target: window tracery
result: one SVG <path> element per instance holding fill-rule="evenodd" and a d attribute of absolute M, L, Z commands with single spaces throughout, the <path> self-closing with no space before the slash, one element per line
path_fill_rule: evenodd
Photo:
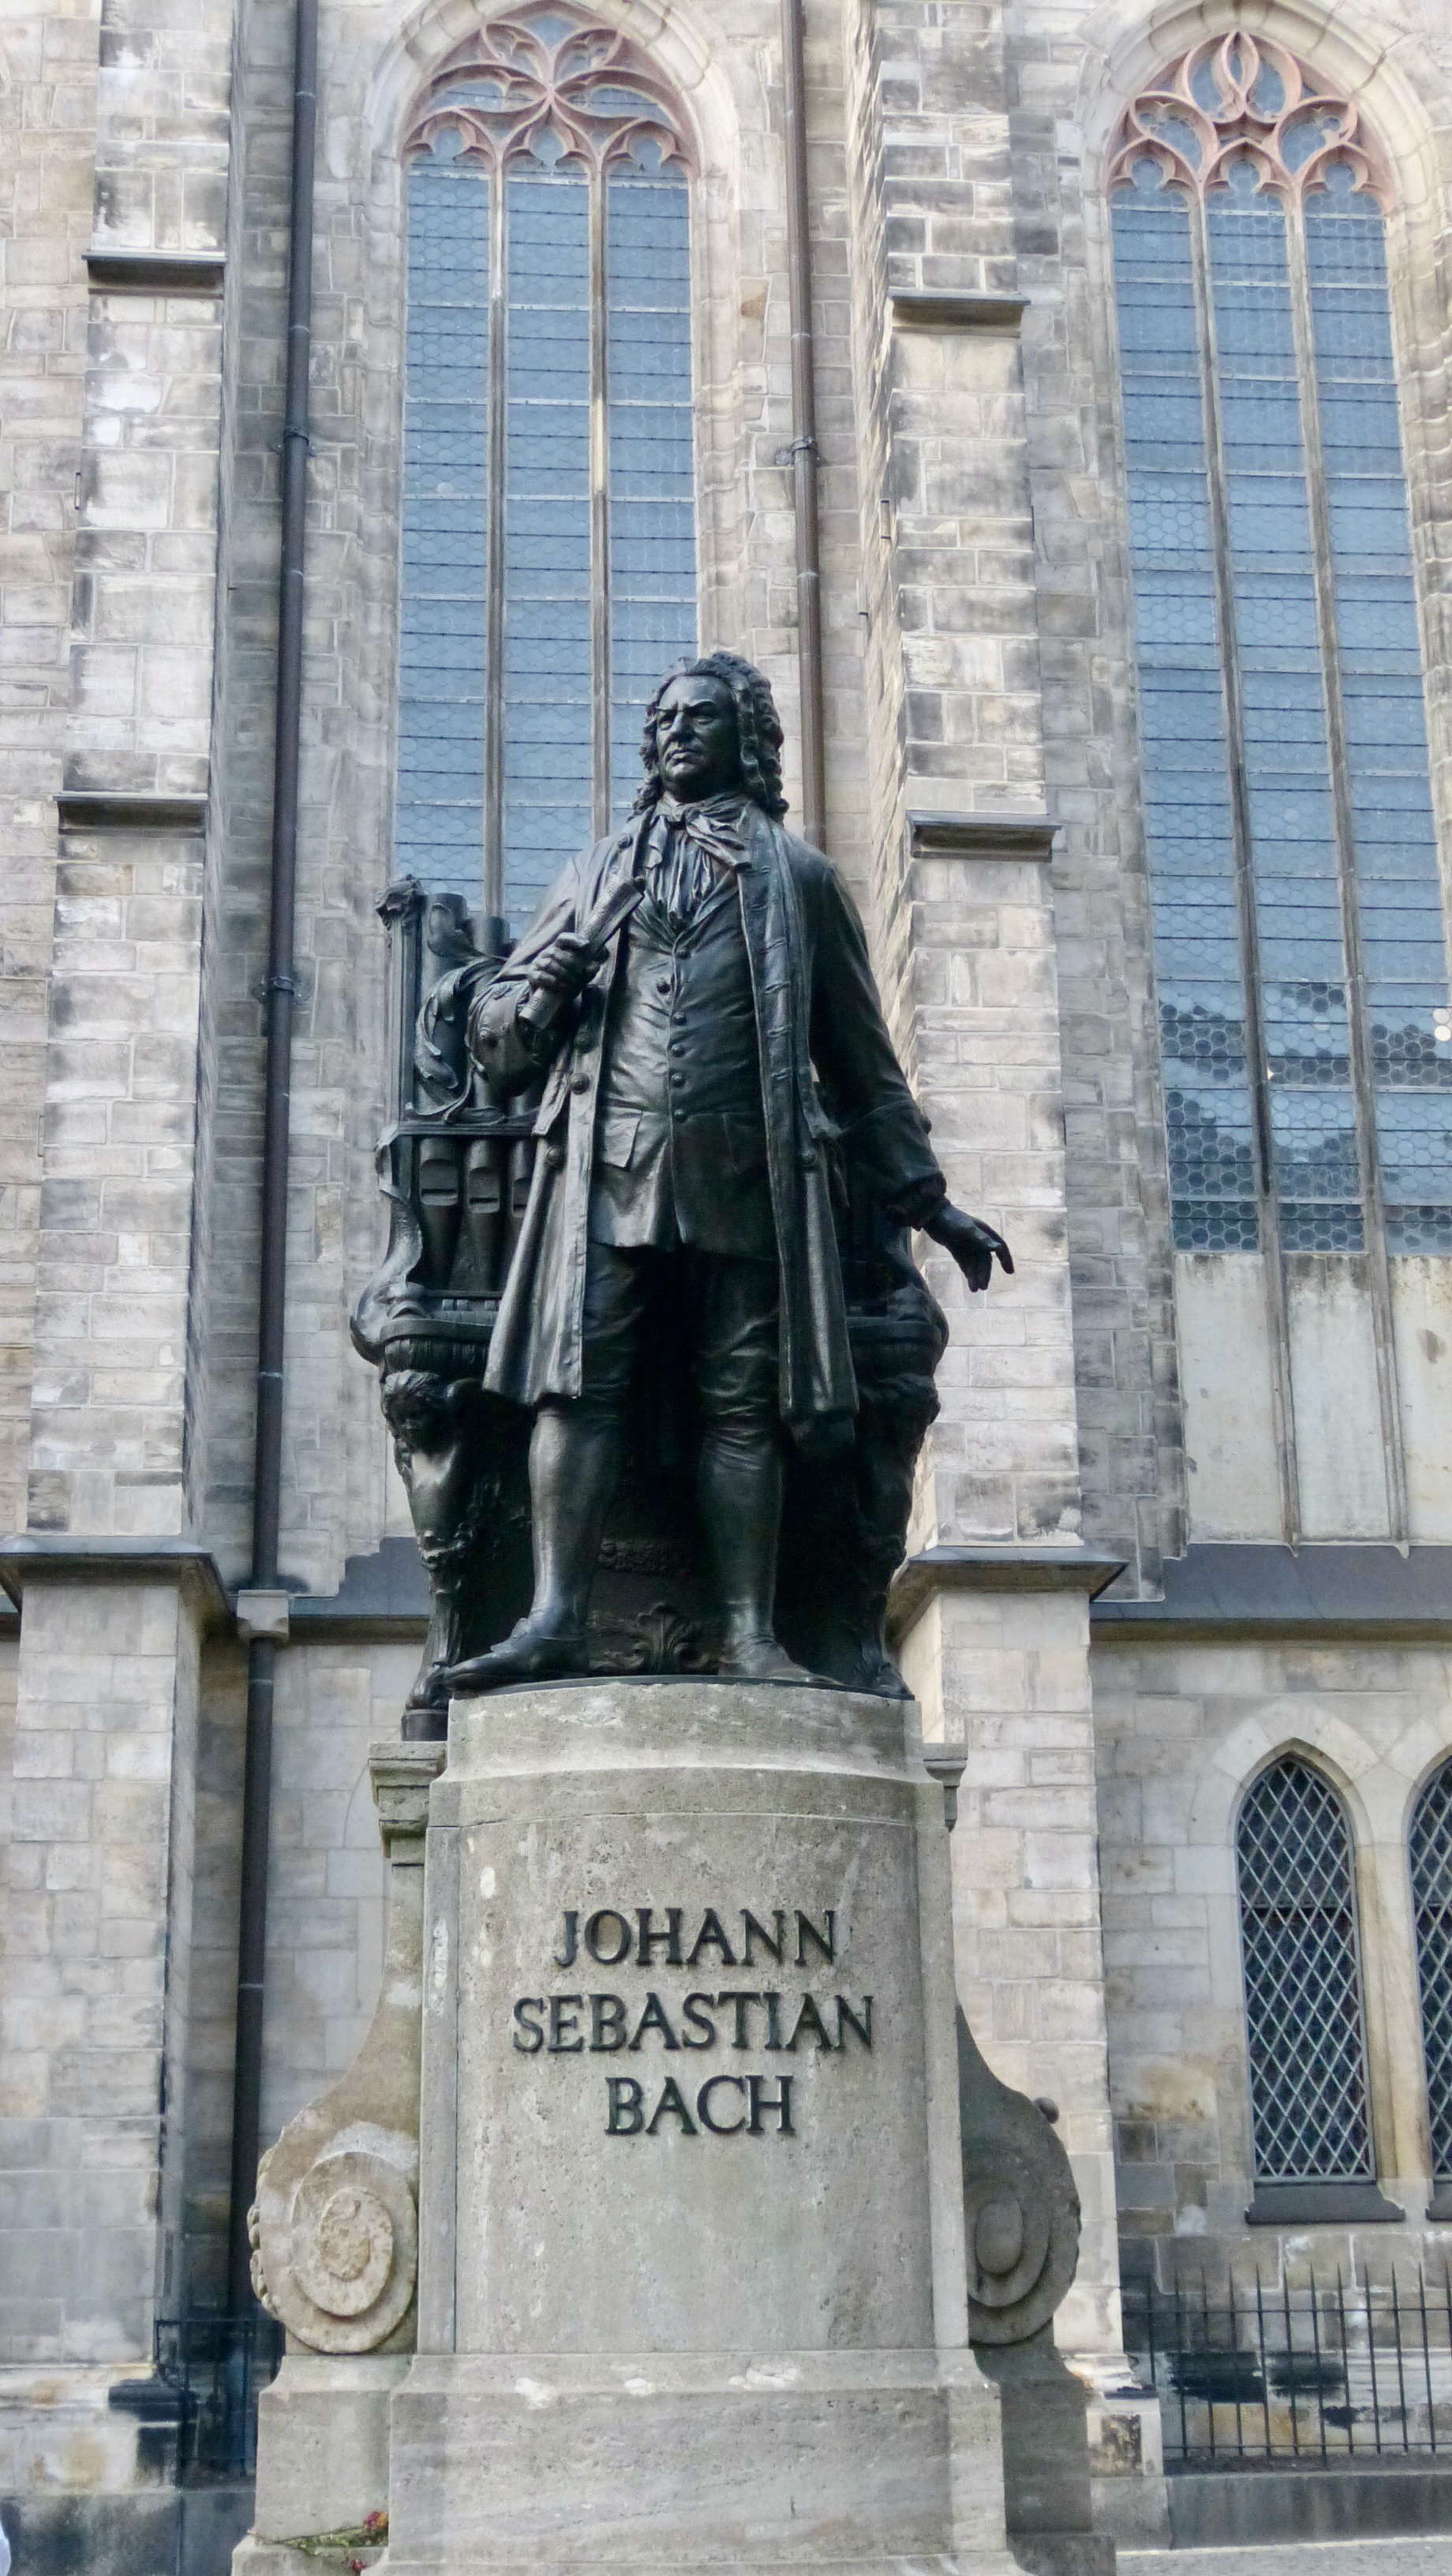
<path fill-rule="evenodd" d="M 1392 203 L 1390 179 L 1355 104 L 1322 89 L 1310 69 L 1273 40 L 1233 31 L 1198 43 L 1168 73 L 1136 97 L 1126 112 L 1110 168 L 1111 188 L 1130 179 L 1136 161 L 1147 152 L 1166 182 L 1191 188 L 1201 195 L 1226 180 L 1237 163 L 1251 167 L 1257 185 L 1299 200 L 1326 183 L 1333 168 L 1349 168 L 1356 187 L 1371 192 L 1385 211 Z"/>
<path fill-rule="evenodd" d="M 690 147 L 670 92 L 639 49 L 620 32 L 604 28 L 567 0 L 546 0 L 546 5 L 524 8 L 475 31 L 443 61 L 413 112 L 404 151 L 434 151 L 447 134 L 497 173 L 512 158 L 532 157 L 544 166 L 575 163 L 583 171 L 600 171 L 613 164 L 666 167 L 691 175 Z"/>

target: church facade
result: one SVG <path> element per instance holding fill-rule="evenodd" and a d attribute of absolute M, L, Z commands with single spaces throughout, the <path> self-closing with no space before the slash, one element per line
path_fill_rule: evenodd
<path fill-rule="evenodd" d="M 644 702 L 673 659 L 723 644 L 768 675 L 785 722 L 790 825 L 816 831 L 862 911 L 885 1011 L 955 1200 L 1003 1231 L 1017 1270 L 973 1301 L 945 1255 L 918 1244 L 952 1329 L 889 1632 L 930 1734 L 963 1763 L 952 1848 L 961 2000 L 994 2071 L 1055 2105 L 1084 2206 L 1083 2258 L 1056 2337 L 1085 2384 L 1103 2529 L 1164 2533 L 1160 2416 L 1134 2317 L 1179 2281 L 1445 2278 L 1452 2204 L 1452 1018 L 1445 933 L 1452 816 L 1447 210 L 1452 189 L 1452 20 L 1430 0 L 1311 9 L 1283 0 L 804 0 L 801 100 L 778 0 L 320 0 L 289 1095 L 277 1562 L 259 1577 L 255 1535 L 272 841 L 294 68 L 289 0 L 54 0 L 4 36 L 0 661 L 6 1061 L 0 1513 L 4 1939 L 0 1984 L 0 2510 L 47 2551 L 165 2519 L 147 2421 L 158 2322 L 226 2309 L 239 1986 L 260 2027 L 262 2143 L 354 2055 L 379 1983 L 385 1892 L 367 1749 L 400 1728 L 429 1614 L 405 1490 L 350 1318 L 387 1235 L 374 1164 L 396 1052 L 380 901 L 404 877 L 517 937 L 556 866 L 630 810 Z M 264 1842 L 242 1848 L 260 1645 L 271 1680 Z"/>

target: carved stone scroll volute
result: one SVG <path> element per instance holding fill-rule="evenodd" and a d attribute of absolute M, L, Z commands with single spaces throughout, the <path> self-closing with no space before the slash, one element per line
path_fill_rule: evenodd
<path fill-rule="evenodd" d="M 1070 2162 L 1047 2109 L 1000 2081 L 983 2060 L 960 2007 L 957 2018 L 965 2212 L 969 2265 L 970 2335 L 976 2345 L 1021 2344 L 1048 2324 L 1074 2280 L 1079 2251 L 1080 2205 Z"/>
<path fill-rule="evenodd" d="M 302 2109 L 261 2162 L 251 2224 L 254 2288 L 297 2346 L 322 2354 L 411 2350 L 417 2269 L 417 2200 L 424 1838 L 430 1784 L 444 1763 L 443 1746 L 405 1743 L 373 1747 L 370 1771 L 389 1868 L 388 1936 L 378 2003 L 360 2052 L 340 2082 Z"/>

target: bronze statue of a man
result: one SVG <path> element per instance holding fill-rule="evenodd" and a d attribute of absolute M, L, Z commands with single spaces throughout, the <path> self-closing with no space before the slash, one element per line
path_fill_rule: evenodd
<path fill-rule="evenodd" d="M 781 826 L 780 725 L 766 680 L 739 656 L 717 651 L 667 677 L 646 713 L 643 787 L 630 823 L 569 866 L 469 1018 L 468 1047 L 493 1091 L 509 1094 L 542 1080 L 533 1184 L 490 1345 L 486 1387 L 537 1412 L 529 1459 L 535 1574 L 534 1605 L 503 1642 L 451 1675 L 456 1689 L 552 1678 L 586 1669 L 586 1615 L 606 1511 L 621 1467 L 628 1401 L 662 1292 L 682 1321 L 702 1430 L 696 1496 L 723 1627 L 721 1673 L 743 1679 L 804 1679 L 773 1633 L 786 1441 L 822 1455 L 851 1441 L 856 1394 L 831 1196 L 830 1151 L 844 1137 L 890 1218 L 920 1228 L 949 1250 L 974 1289 L 986 1288 L 995 1255 L 1011 1270 L 1007 1247 L 991 1229 L 954 1208 L 883 1021 L 859 917 L 829 862 Z"/>

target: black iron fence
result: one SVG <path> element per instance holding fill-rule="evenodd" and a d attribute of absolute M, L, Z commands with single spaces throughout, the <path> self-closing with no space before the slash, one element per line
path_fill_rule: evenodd
<path fill-rule="evenodd" d="M 155 2323 L 155 2366 L 158 2380 L 175 2395 L 178 2411 L 175 2477 L 180 2484 L 213 2478 L 246 2478 L 255 2473 L 258 2394 L 276 2374 L 283 2357 L 283 2327 L 260 2309 L 243 2318 L 196 2311 Z"/>
<path fill-rule="evenodd" d="M 1125 2291 L 1126 2346 L 1142 2380 L 1160 2395 L 1166 2465 L 1203 2469 L 1262 2464 L 1342 2465 L 1349 2459 L 1452 2456 L 1452 2281 L 1418 2272 L 1379 2284 L 1309 2279 L 1296 2286 L 1232 2280 L 1214 2289 L 1203 2276 L 1163 2289 Z"/>

